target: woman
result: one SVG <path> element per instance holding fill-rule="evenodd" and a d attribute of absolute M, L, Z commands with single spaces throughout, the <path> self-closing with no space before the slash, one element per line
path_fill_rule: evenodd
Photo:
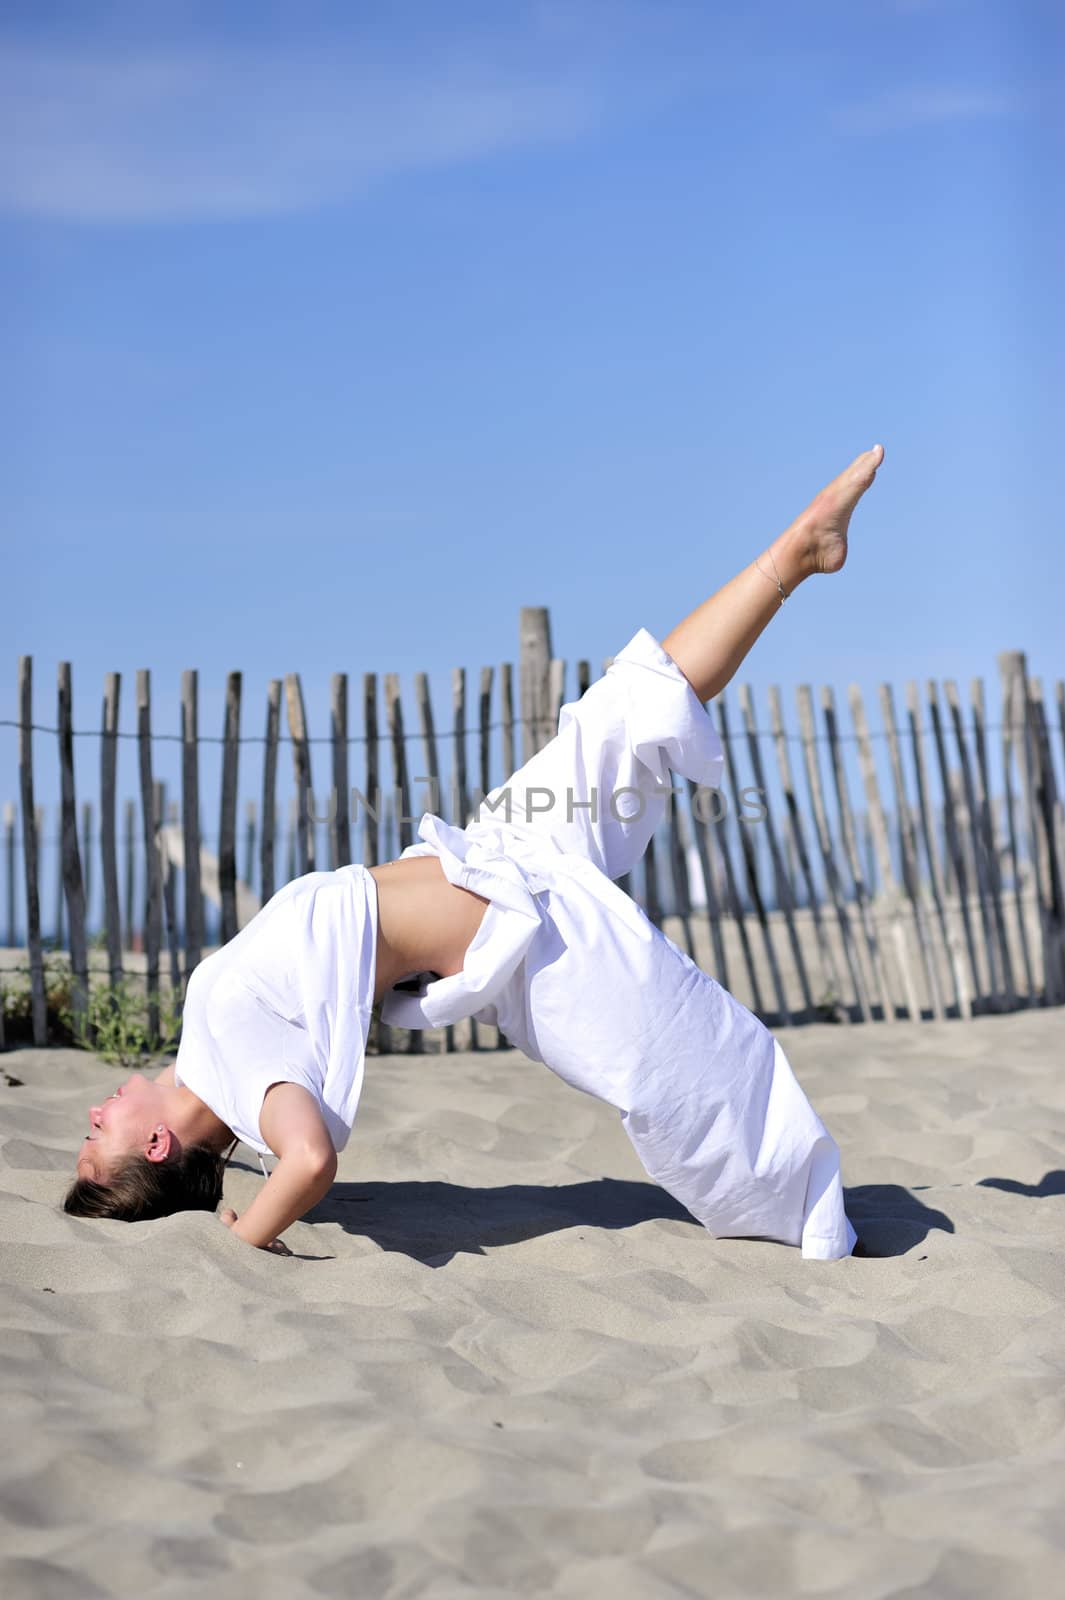
<path fill-rule="evenodd" d="M 188 985 L 177 1061 L 153 1081 L 136 1074 L 102 1105 L 93 1107 L 65 1209 L 76 1214 L 133 1219 L 219 1205 L 225 1149 L 239 1139 L 279 1161 L 243 1216 L 224 1211 L 222 1220 L 254 1247 L 284 1250 L 278 1236 L 328 1192 L 357 1110 L 372 1005 L 381 1000 L 383 1021 L 407 1027 L 441 1026 L 472 1014 L 572 1084 L 615 1105 L 647 1171 L 716 1236 L 761 1237 L 799 1245 L 804 1256 L 831 1259 L 851 1253 L 857 1238 L 844 1210 L 837 1148 L 800 1089 L 778 1042 L 752 1015 L 672 944 L 613 882 L 639 860 L 671 794 L 669 769 L 713 788 L 721 778 L 721 748 L 703 704 L 725 687 L 780 605 L 812 574 L 838 572 L 846 559 L 849 518 L 884 457 L 879 445 L 861 455 L 753 562 L 658 642 L 642 628 L 580 701 L 562 707 L 558 735 L 485 803 L 465 830 L 425 814 L 417 842 L 386 866 L 309 874 L 284 887 L 231 942 L 199 965 Z"/>

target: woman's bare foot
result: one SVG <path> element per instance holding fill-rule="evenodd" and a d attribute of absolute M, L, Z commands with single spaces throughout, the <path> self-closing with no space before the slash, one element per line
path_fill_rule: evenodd
<path fill-rule="evenodd" d="M 852 512 L 873 480 L 884 456 L 884 445 L 873 445 L 872 450 L 865 450 L 811 501 L 802 514 L 769 547 L 788 591 L 816 573 L 837 573 L 848 557 L 848 528 Z"/>
<path fill-rule="evenodd" d="M 840 475 L 821 491 L 781 538 L 798 560 L 805 574 L 838 572 L 843 566 L 847 555 L 847 535 L 850 518 L 859 500 L 872 483 L 884 456 L 883 447 L 878 444 L 857 457 Z"/>

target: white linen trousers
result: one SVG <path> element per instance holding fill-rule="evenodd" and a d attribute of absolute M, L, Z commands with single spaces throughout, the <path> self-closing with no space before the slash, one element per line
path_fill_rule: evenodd
<path fill-rule="evenodd" d="M 804 1258 L 835 1259 L 851 1253 L 857 1236 L 845 1213 L 838 1148 L 806 1098 L 777 1039 L 752 1014 L 669 940 L 613 881 L 637 863 L 670 798 L 671 770 L 710 788 L 720 785 L 722 748 L 709 716 L 680 669 L 649 631 L 641 628 L 579 701 L 562 706 L 557 736 L 480 805 L 476 818 L 460 829 L 427 812 L 415 842 L 402 855 L 437 854 L 449 880 L 490 901 L 459 973 L 442 979 L 423 975 L 415 992 L 392 990 L 382 1000 L 382 1020 L 408 1029 L 443 1026 L 469 1016 L 498 1026 L 509 1041 L 574 1086 L 617 1107 L 628 1137 L 647 1172 L 716 1237 L 758 1237 L 800 1246 Z"/>

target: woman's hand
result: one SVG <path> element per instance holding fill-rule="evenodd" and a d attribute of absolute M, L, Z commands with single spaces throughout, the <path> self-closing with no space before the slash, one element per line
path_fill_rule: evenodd
<path fill-rule="evenodd" d="M 276 1238 L 259 1248 L 281 1255 L 289 1256 L 293 1253 L 280 1238 Z M 226 1207 L 219 1214 L 219 1221 L 232 1230 L 239 1219 L 237 1213 L 231 1208 Z"/>

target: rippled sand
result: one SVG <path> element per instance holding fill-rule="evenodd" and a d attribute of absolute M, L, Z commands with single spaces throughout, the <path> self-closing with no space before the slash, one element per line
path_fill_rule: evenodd
<path fill-rule="evenodd" d="M 293 1260 L 252 1251 L 206 1214 L 135 1225 L 79 1221 L 58 1211 L 88 1104 L 122 1075 L 77 1052 L 12 1051 L 0 1058 L 3 1457 L 0 1461 L 0 1588 L 7 1600 L 93 1600 L 94 1596 L 429 1597 L 540 1595 L 638 1600 L 686 1596 L 907 1596 L 999 1600 L 1057 1592 L 1065 1564 L 1065 1014 L 1060 1010 L 940 1025 L 807 1028 L 781 1036 L 799 1078 L 843 1148 L 849 1212 L 871 1256 L 821 1264 L 770 1242 L 715 1241 L 643 1177 L 615 1115 L 515 1053 L 371 1058 L 363 1107 L 331 1197 L 287 1235 Z M 263 1181 L 252 1159 L 229 1172 L 226 1198 L 240 1210 Z"/>

